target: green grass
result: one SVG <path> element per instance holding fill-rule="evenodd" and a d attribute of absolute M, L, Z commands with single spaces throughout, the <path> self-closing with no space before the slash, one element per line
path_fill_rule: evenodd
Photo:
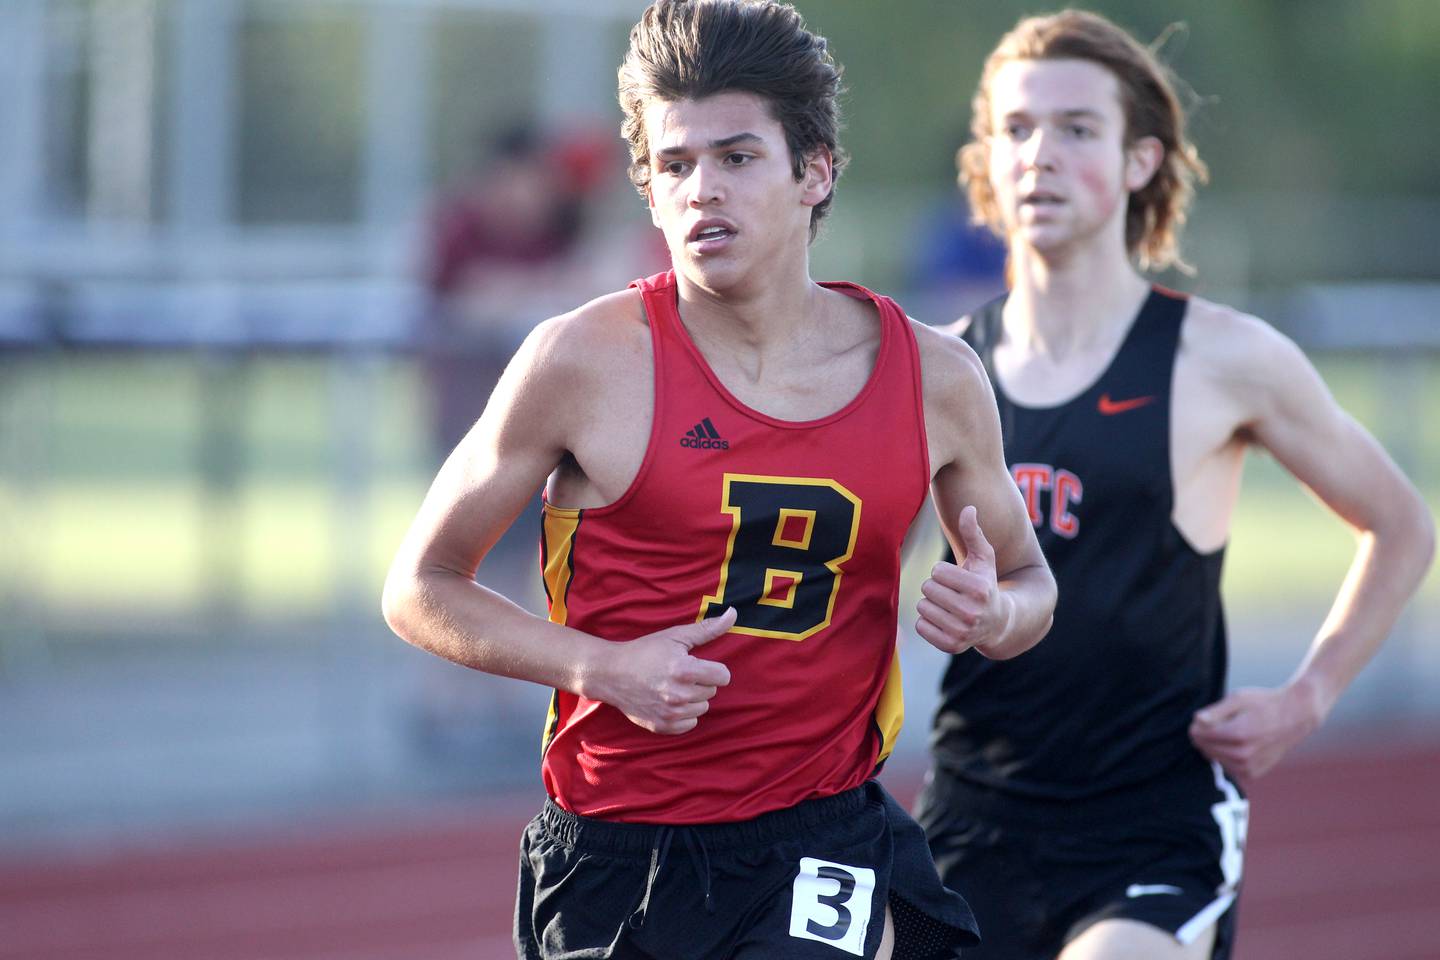
<path fill-rule="evenodd" d="M 0 598 L 21 598 L 46 621 L 138 617 L 148 621 L 191 617 L 217 598 L 243 617 L 275 619 L 321 617 L 351 603 L 374 609 L 386 566 L 427 485 L 431 470 L 422 386 L 410 366 L 392 360 L 349 369 L 313 357 L 261 360 L 236 368 L 186 357 L 73 358 L 3 368 L 0 397 L 0 535 L 9 545 L 0 557 Z M 1301 610 L 1317 621 L 1345 572 L 1355 545 L 1349 532 L 1266 457 L 1251 457 L 1227 561 L 1225 592 L 1233 608 Z M 1361 421 L 1384 428 L 1386 371 L 1371 360 L 1339 358 L 1325 362 L 1323 371 L 1340 399 Z M 1433 509 L 1440 501 L 1440 427 L 1433 418 L 1412 417 L 1403 426 L 1424 430 L 1412 439 Z M 1416 379 L 1426 409 L 1440 409 L 1440 378 Z M 1430 603 L 1440 594 L 1434 574 L 1426 585 Z M 208 485 L 201 467 L 209 461 L 218 472 Z M 228 462 L 237 472 L 227 481 L 219 467 Z"/>

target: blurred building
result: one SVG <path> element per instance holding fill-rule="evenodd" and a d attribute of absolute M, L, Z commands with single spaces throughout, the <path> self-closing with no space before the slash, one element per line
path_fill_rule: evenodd
<path fill-rule="evenodd" d="M 420 214 L 433 190 L 474 164 L 473 147 L 521 115 L 548 129 L 593 128 L 613 111 L 609 82 L 634 4 L 607 0 L 519 5 L 499 0 L 417 0 L 410 2 L 231 0 L 9 0 L 0 6 L 0 146 L 0 336 L 24 340 L 52 327 L 72 339 L 225 342 L 393 341 L 405 337 L 419 310 L 412 260 Z"/>

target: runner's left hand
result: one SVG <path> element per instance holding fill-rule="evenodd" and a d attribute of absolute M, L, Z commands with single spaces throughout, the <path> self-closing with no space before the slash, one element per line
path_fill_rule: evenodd
<path fill-rule="evenodd" d="M 975 506 L 966 506 L 960 514 L 958 528 L 965 555 L 960 565 L 939 561 L 921 588 L 922 598 L 917 605 L 919 616 L 915 632 L 946 653 L 957 654 L 976 646 L 984 653 L 984 646 L 1004 638 L 1013 611 L 1012 602 L 998 587 L 994 549 L 981 530 Z"/>
<path fill-rule="evenodd" d="M 1248 688 L 1239 690 L 1196 712 L 1189 729 L 1190 739 L 1203 755 L 1218 762 L 1233 775 L 1243 781 L 1254 780 L 1271 770 L 1286 753 L 1317 728 L 1321 720 L 1318 708 L 1299 685 L 1288 685 L 1277 689 Z"/>

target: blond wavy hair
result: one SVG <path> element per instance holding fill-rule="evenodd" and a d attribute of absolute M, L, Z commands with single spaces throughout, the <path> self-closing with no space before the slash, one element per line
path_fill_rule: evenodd
<path fill-rule="evenodd" d="M 1179 239 L 1197 183 L 1208 180 L 1208 171 L 1186 134 L 1186 118 L 1171 72 L 1160 63 L 1154 51 L 1138 43 L 1130 34 L 1098 14 L 1079 10 L 1067 10 L 1054 14 L 1023 19 L 1002 39 L 988 57 L 972 103 L 971 140 L 957 154 L 960 184 L 967 191 L 974 219 L 1005 238 L 1000 211 L 988 178 L 989 144 L 993 134 L 989 85 L 1000 68 L 1012 60 L 1071 59 L 1089 61 L 1106 69 L 1117 79 L 1126 125 L 1123 142 L 1127 148 L 1143 137 L 1154 137 L 1163 146 L 1163 160 L 1148 185 L 1130 195 L 1126 212 L 1125 237 L 1127 250 L 1143 270 L 1159 270 L 1172 266 L 1190 273 L 1192 268 L 1180 256 Z"/>

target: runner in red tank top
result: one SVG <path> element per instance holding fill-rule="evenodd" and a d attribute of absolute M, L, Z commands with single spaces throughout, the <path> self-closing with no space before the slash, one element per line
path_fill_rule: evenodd
<path fill-rule="evenodd" d="M 1008 658 L 1035 644 L 1048 626 L 1055 592 L 1020 497 L 1003 463 L 993 397 L 971 348 L 908 320 L 895 304 L 855 286 L 812 282 L 807 250 L 844 160 L 836 139 L 839 68 L 792 8 L 767 1 L 656 2 L 633 30 L 620 86 L 634 179 L 666 239 L 676 269 L 541 324 L 518 352 L 477 424 L 440 471 L 395 561 L 386 585 L 385 616 L 406 640 L 463 665 L 552 687 L 542 770 L 550 801 L 525 832 L 515 939 L 520 957 L 950 957 L 975 939 L 968 907 L 939 883 L 918 827 L 871 778 L 893 744 L 901 716 L 895 651 L 900 545 L 930 488 L 948 532 L 968 558 L 943 574 L 965 595 L 945 616 L 946 648 Z M 545 485 L 543 563 L 551 616 L 541 621 L 472 581 L 483 555 L 539 486 Z"/>
<path fill-rule="evenodd" d="M 647 454 L 632 485 L 611 505 L 585 509 L 545 507 L 546 585 L 554 620 L 599 636 L 625 639 L 734 608 L 738 617 L 729 634 L 706 645 L 703 656 L 727 665 L 731 683 L 713 697 L 703 721 L 683 737 L 660 737 L 637 726 L 618 710 L 560 690 L 556 694 L 544 761 L 546 790 L 566 810 L 607 819 L 692 823 L 736 821 L 860 786 L 889 752 L 901 721 L 894 647 L 899 553 L 904 533 L 925 499 L 928 481 L 917 350 L 908 322 L 896 304 L 855 286 L 825 285 L 878 309 L 880 335 L 872 372 L 854 399 L 829 415 L 798 422 L 768 416 L 739 400 L 716 376 L 687 333 L 676 308 L 678 280 L 669 273 L 638 284 L 651 332 L 656 398 Z"/>

